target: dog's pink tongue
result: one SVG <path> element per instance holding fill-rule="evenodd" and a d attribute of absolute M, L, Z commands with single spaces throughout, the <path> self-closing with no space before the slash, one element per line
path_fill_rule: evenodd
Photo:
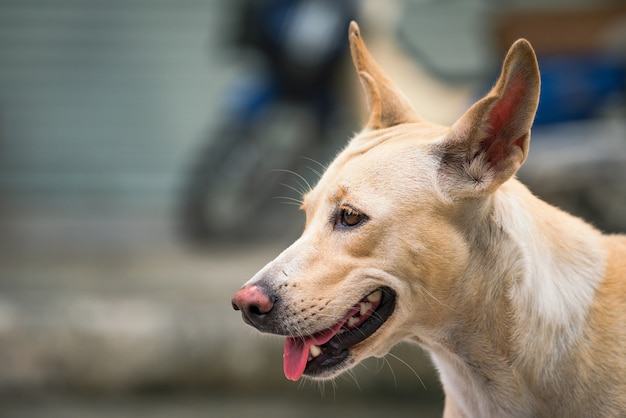
<path fill-rule="evenodd" d="M 301 377 L 305 370 L 309 354 L 309 349 L 312 344 L 321 345 L 327 343 L 337 332 L 345 322 L 346 318 L 333 327 L 323 332 L 318 333 L 313 336 L 297 338 L 287 337 L 285 342 L 283 359 L 284 367 L 284 373 L 287 379 L 295 381 Z"/>
<path fill-rule="evenodd" d="M 284 349 L 284 373 L 287 379 L 294 381 L 297 381 L 302 375 L 305 369 L 309 353 L 309 348 L 313 341 L 309 339 L 304 340 L 300 338 L 287 337 L 285 342 Z"/>

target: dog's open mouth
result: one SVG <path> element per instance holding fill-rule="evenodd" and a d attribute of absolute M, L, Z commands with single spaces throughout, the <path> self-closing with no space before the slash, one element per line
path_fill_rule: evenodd
<path fill-rule="evenodd" d="M 391 288 L 384 287 L 376 290 L 365 297 L 352 308 L 345 317 L 332 327 L 308 336 L 300 337 L 288 337 L 285 342 L 284 351 L 284 372 L 286 377 L 291 380 L 296 381 L 304 374 L 311 376 L 317 376 L 330 369 L 335 369 L 349 357 L 349 348 L 363 341 L 376 332 L 391 315 L 395 307 L 396 294 Z"/>

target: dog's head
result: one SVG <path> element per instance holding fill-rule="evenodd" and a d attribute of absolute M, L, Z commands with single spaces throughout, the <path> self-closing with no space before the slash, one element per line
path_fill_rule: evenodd
<path fill-rule="evenodd" d="M 538 100 L 539 78 L 534 52 L 526 41 L 519 41 L 512 46 L 505 60 L 500 78 L 490 93 L 469 109 L 450 129 L 421 120 L 408 101 L 374 61 L 366 49 L 356 23 L 351 23 L 349 36 L 353 60 L 367 97 L 369 117 L 365 127 L 332 162 L 315 187 L 304 198 L 303 209 L 306 213 L 306 224 L 302 236 L 240 289 L 233 299 L 233 307 L 242 311 L 244 320 L 261 331 L 286 336 L 283 368 L 288 379 L 297 380 L 303 375 L 321 378 L 332 377 L 370 356 L 383 356 L 395 344 L 409 337 L 425 343 L 444 333 L 451 315 L 457 315 L 459 304 L 472 297 L 460 291 L 460 282 L 471 263 L 470 236 L 463 228 L 478 219 L 491 195 L 516 172 L 526 158 L 532 121 Z"/>

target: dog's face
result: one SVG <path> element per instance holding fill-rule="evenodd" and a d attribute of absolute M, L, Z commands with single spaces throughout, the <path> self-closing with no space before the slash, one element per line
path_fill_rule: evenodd
<path fill-rule="evenodd" d="M 536 97 L 526 98 L 526 91 L 538 89 L 538 82 L 526 75 L 536 76 L 536 64 L 531 50 L 533 70 L 516 71 L 530 60 L 524 43 L 505 64 L 501 81 L 487 97 L 478 103 L 450 129 L 421 121 L 410 105 L 370 57 L 361 39 L 356 24 L 352 24 L 350 34 L 353 59 L 368 98 L 370 116 L 366 126 L 333 161 L 315 187 L 305 195 L 302 207 L 306 214 L 306 224 L 302 236 L 240 289 L 233 300 L 234 307 L 241 310 L 245 321 L 262 331 L 285 336 L 284 371 L 288 379 L 297 380 L 303 375 L 321 378 L 332 377 L 369 356 L 382 356 L 399 341 L 410 338 L 423 342 L 433 340 L 446 329 L 448 319 L 465 296 L 459 294 L 459 281 L 470 262 L 468 239 L 463 228 L 470 211 L 482 204 L 493 191 L 516 171 L 526 156 L 530 125 L 537 102 Z"/>
<path fill-rule="evenodd" d="M 252 281 L 276 298 L 269 319 L 264 324 L 252 323 L 262 330 L 295 337 L 287 340 L 285 356 L 285 374 L 292 379 L 298 379 L 303 372 L 310 376 L 329 377 L 371 355 L 383 355 L 396 343 L 415 333 L 415 320 L 435 329 L 438 313 L 443 307 L 439 301 L 458 272 L 463 244 L 452 226 L 441 216 L 442 206 L 428 197 L 436 193 L 433 175 L 436 162 L 416 145 L 411 131 L 422 128 L 429 137 L 441 130 L 417 124 L 408 130 L 403 127 L 390 128 L 384 132 L 374 131 L 358 136 L 329 168 L 316 187 L 305 196 L 303 206 L 307 220 L 303 236 L 258 274 Z M 384 150 L 371 145 L 387 137 Z"/>

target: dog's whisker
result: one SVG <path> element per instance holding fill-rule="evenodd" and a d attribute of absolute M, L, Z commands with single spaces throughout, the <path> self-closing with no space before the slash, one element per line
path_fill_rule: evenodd
<path fill-rule="evenodd" d="M 302 379 L 298 381 L 298 390 L 302 391 L 303 390 L 304 390 L 306 385 L 307 385 L 308 380 L 304 379 Z"/>
<path fill-rule="evenodd" d="M 306 168 L 307 168 L 316 175 L 318 179 L 322 177 L 322 173 L 309 165 L 307 165 Z"/>
<path fill-rule="evenodd" d="M 390 371 L 393 378 L 394 383 L 394 387 L 397 387 L 397 382 L 396 375 L 391 364 L 387 358 L 386 356 L 384 357 L 382 357 L 383 365 L 384 368 L 384 364 L 388 364 L 386 365 L 388 366 Z"/>
<path fill-rule="evenodd" d="M 299 196 L 303 197 L 310 189 L 307 189 L 307 186 L 300 181 L 299 179 L 295 178 L 293 180 L 297 185 L 298 186 L 297 189 L 295 189 Z"/>
<path fill-rule="evenodd" d="M 284 200 L 279 203 L 288 204 L 289 204 L 300 207 L 302 204 L 302 200 L 287 196 L 276 196 L 272 198 L 275 200 L 282 199 Z"/>
<path fill-rule="evenodd" d="M 295 187 L 286 183 L 280 183 L 280 185 L 290 189 L 297 193 L 301 198 L 303 196 L 303 192 Z"/>
<path fill-rule="evenodd" d="M 355 384 L 357 388 L 361 393 L 362 391 L 362 389 L 358 381 L 355 373 L 354 370 L 350 369 L 351 370 L 348 370 L 346 374 L 350 377 Z"/>
<path fill-rule="evenodd" d="M 283 202 L 277 202 L 280 204 L 295 206 L 299 208 L 301 205 L 298 204 L 294 202 L 281 201 Z"/>
<path fill-rule="evenodd" d="M 320 178 L 322 177 L 322 173 L 312 167 L 308 166 L 305 167 L 308 169 L 318 176 L 318 178 Z"/>
<path fill-rule="evenodd" d="M 296 180 L 298 183 L 303 189 L 302 193 L 301 194 L 303 195 L 309 192 L 312 188 L 311 184 L 309 182 L 305 177 L 298 173 L 294 171 L 286 169 L 276 169 L 272 171 L 278 172 L 282 172 L 290 174 L 296 177 Z M 305 184 L 300 183 L 299 179 L 300 180 Z"/>
<path fill-rule="evenodd" d="M 433 293 L 423 286 L 419 287 L 424 291 L 424 293 L 428 296 L 433 300 L 446 309 L 450 310 L 459 314 L 461 314 L 462 313 L 453 307 L 439 300 Z"/>
<path fill-rule="evenodd" d="M 327 170 L 327 165 L 320 162 L 312 158 L 303 156 L 302 159 L 312 162 L 318 165 L 322 170 L 322 172 Z"/>
<path fill-rule="evenodd" d="M 301 340 L 303 344 L 306 343 L 307 336 L 308 334 L 303 331 L 301 326 L 297 323 L 295 325 L 291 325 L 295 328 L 295 331 L 293 337 Z"/>
<path fill-rule="evenodd" d="M 382 358 L 376 358 L 377 362 L 377 368 L 374 372 L 379 373 L 383 371 L 385 367 L 385 364 L 388 364 L 388 362 L 384 357 Z"/>
<path fill-rule="evenodd" d="M 306 340 L 306 334 L 302 332 L 302 330 L 299 324 L 291 322 L 287 326 L 288 331 L 291 338 L 298 339 L 302 340 L 303 344 Z"/>
<path fill-rule="evenodd" d="M 426 391 L 428 389 L 423 380 L 419 375 L 419 374 L 410 364 L 403 360 L 398 356 L 388 351 L 387 355 L 395 359 L 407 367 L 417 378 Z"/>
<path fill-rule="evenodd" d="M 326 389 L 324 381 L 317 381 L 317 387 L 318 391 L 320 394 L 321 399 L 324 400 L 326 399 Z"/>

